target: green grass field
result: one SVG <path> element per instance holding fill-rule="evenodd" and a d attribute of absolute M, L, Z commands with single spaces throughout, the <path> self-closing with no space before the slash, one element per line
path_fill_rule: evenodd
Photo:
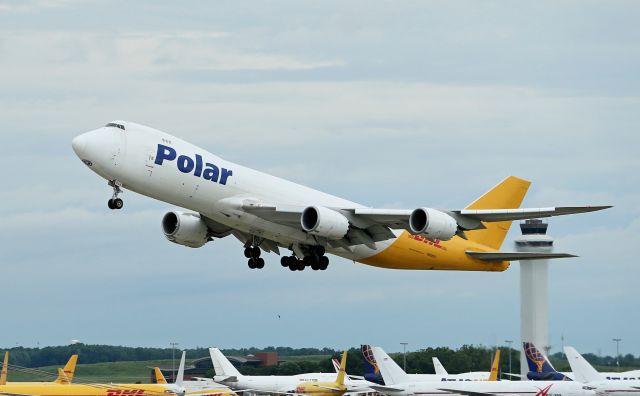
<path fill-rule="evenodd" d="M 89 364 L 78 364 L 76 369 L 75 378 L 75 382 L 134 383 L 138 382 L 145 383 L 150 383 L 150 367 L 158 366 L 163 367 L 171 367 L 172 363 L 171 360 L 162 360 L 158 361 L 143 361 L 121 362 Z M 57 366 L 51 366 L 34 369 L 50 374 L 42 374 L 9 370 L 8 377 L 8 381 L 52 381 L 57 375 Z M 176 367 L 180 362 L 176 361 Z"/>

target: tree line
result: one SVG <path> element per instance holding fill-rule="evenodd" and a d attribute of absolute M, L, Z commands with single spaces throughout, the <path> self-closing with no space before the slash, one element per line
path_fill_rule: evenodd
<path fill-rule="evenodd" d="M 11 364 L 26 367 L 61 366 L 66 363 L 70 355 L 79 354 L 79 363 L 84 364 L 125 361 L 172 360 L 174 350 L 170 348 L 152 348 L 79 344 L 38 348 L 15 347 L 10 349 Z M 245 375 L 290 375 L 308 372 L 334 372 L 331 357 L 340 359 L 341 351 L 330 348 L 250 347 L 252 348 L 224 349 L 223 354 L 228 355 L 243 356 L 252 355 L 258 352 L 276 352 L 282 361 L 278 366 L 268 367 L 240 366 L 239 370 Z M 494 349 L 481 346 L 465 345 L 457 349 L 445 347 L 428 348 L 406 353 L 406 365 L 408 373 L 434 373 L 432 357 L 438 357 L 450 374 L 473 371 L 489 371 Z M 347 372 L 354 375 L 364 375 L 363 360 L 359 347 L 348 350 Z M 584 357 L 597 367 L 616 367 L 616 358 L 611 356 L 598 356 L 587 352 Z M 619 357 L 620 367 L 629 368 L 640 367 L 640 358 L 630 354 Z M 569 366 L 563 354 L 559 352 L 549 357 L 559 371 L 569 371 Z M 209 356 L 208 348 L 199 348 L 186 349 L 189 360 Z M 519 373 L 520 355 L 519 350 L 511 349 L 511 372 Z M 501 373 L 509 373 L 509 349 L 502 346 Z M 391 353 L 391 357 L 402 367 L 404 363 L 404 353 Z M 179 351 L 175 350 L 175 358 L 179 357 Z"/>

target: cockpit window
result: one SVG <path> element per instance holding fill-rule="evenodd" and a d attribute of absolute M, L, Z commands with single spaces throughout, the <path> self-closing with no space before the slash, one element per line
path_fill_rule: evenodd
<path fill-rule="evenodd" d="M 120 129 L 125 130 L 125 127 L 123 125 L 115 123 L 108 123 L 104 126 L 109 127 L 115 127 Z"/>

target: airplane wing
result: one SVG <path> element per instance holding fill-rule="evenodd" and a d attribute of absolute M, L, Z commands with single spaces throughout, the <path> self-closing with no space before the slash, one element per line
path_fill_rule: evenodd
<path fill-rule="evenodd" d="M 494 396 L 501 393 L 497 392 L 499 393 L 490 393 L 473 391 L 456 389 L 439 388 L 439 390 L 454 393 L 463 395 L 468 396 Z M 517 394 L 513 393 L 509 393 L 510 396 L 520 396 Z"/>
<path fill-rule="evenodd" d="M 405 390 L 402 388 L 398 388 L 389 386 L 377 385 L 371 385 L 370 388 L 380 392 L 382 393 L 391 392 L 402 392 Z"/>
<path fill-rule="evenodd" d="M 406 230 L 411 232 L 410 220 L 413 213 L 419 211 L 427 212 L 424 217 L 434 216 L 448 224 L 448 238 L 441 237 L 435 238 L 445 240 L 450 239 L 456 235 L 466 239 L 464 231 L 483 229 L 487 227 L 483 223 L 519 220 L 592 212 L 609 208 L 612 206 L 574 206 L 570 207 L 562 207 L 476 210 L 460 209 L 453 210 L 421 208 L 415 210 L 405 209 L 383 209 L 359 207 L 327 207 L 332 213 L 342 215 L 348 222 L 349 228 L 343 238 L 326 241 L 330 246 L 347 248 L 351 246 L 363 244 L 375 248 L 375 243 L 396 237 L 392 230 Z M 272 222 L 293 227 L 301 228 L 301 218 L 304 210 L 312 207 L 282 205 L 266 202 L 251 198 L 240 197 L 229 202 L 243 211 Z M 508 259 L 483 256 L 485 261 L 503 261 Z"/>
<path fill-rule="evenodd" d="M 319 385 L 315 385 L 317 388 L 329 390 L 339 392 L 344 390 L 337 387 L 331 387 Z"/>
<path fill-rule="evenodd" d="M 467 251 L 466 254 L 470 257 L 489 262 L 498 261 L 511 261 L 522 260 L 543 259 L 568 258 L 579 257 L 575 255 L 564 253 L 554 253 L 532 252 L 485 252 Z"/>
<path fill-rule="evenodd" d="M 476 219 L 485 222 L 511 221 L 518 220 L 522 220 L 574 214 L 591 212 L 611 208 L 611 206 L 578 206 L 576 207 L 558 207 L 536 208 L 505 209 L 470 210 L 466 209 L 453 211 L 455 213 L 459 213 L 460 215 Z"/>

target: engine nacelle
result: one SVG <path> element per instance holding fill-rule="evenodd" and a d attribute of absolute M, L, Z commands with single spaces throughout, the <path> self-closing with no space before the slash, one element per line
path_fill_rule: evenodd
<path fill-rule="evenodd" d="M 164 234 L 169 241 L 182 245 L 194 248 L 202 247 L 209 240 L 208 233 L 208 228 L 206 224 L 201 218 L 199 214 L 195 213 L 176 211 L 172 211 L 165 214 L 162 220 L 162 226 Z"/>
<path fill-rule="evenodd" d="M 349 221 L 345 216 L 333 210 L 319 206 L 311 206 L 304 209 L 301 218 L 301 226 L 303 230 L 311 234 L 320 236 L 332 240 L 337 240 L 342 238 L 347 234 L 349 227 Z"/>
<path fill-rule="evenodd" d="M 411 234 L 422 235 L 430 239 L 448 240 L 455 236 L 457 231 L 458 226 L 456 220 L 446 213 L 430 208 L 417 208 L 411 214 L 409 220 L 409 226 Z"/>

